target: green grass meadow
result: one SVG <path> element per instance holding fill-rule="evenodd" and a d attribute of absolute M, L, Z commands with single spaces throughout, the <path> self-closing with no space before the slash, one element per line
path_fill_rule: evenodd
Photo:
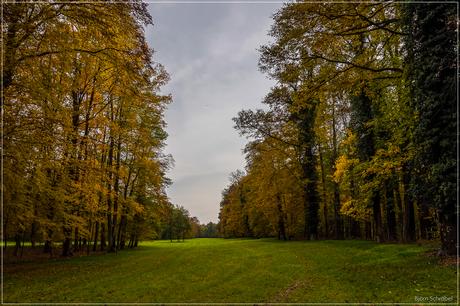
<path fill-rule="evenodd" d="M 355 303 L 375 302 L 396 303 L 404 302 L 416 304 L 415 297 L 443 296 L 452 297 L 455 304 L 457 297 L 457 271 L 455 266 L 440 265 L 435 257 L 427 255 L 428 248 L 416 245 L 378 244 L 368 241 L 305 241 L 285 242 L 272 239 L 195 239 L 182 242 L 159 241 L 142 243 L 138 249 L 121 251 L 116 254 L 99 255 L 34 262 L 11 263 L 4 265 L 3 302 L 8 303 L 43 303 L 58 302 L 67 303 L 118 302 L 183 303 L 187 302 L 230 303 L 350 302 Z"/>

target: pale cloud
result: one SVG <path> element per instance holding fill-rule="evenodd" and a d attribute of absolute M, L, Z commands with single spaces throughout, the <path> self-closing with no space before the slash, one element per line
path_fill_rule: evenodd
<path fill-rule="evenodd" d="M 246 141 L 240 138 L 233 128 L 232 118 L 243 108 L 260 107 L 260 102 L 273 83 L 258 71 L 257 64 L 259 55 L 256 49 L 269 40 L 267 33 L 272 22 L 270 17 L 282 4 L 150 4 L 149 9 L 154 19 L 155 27 L 147 29 L 146 35 L 151 47 L 155 49 L 155 60 L 164 65 L 171 77 L 170 83 L 164 88 L 163 92 L 172 94 L 173 100 L 166 114 L 168 137 L 166 153 L 171 153 L 175 160 L 175 167 L 167 174 L 175 183 L 167 190 L 172 202 L 184 206 L 202 222 L 217 221 L 221 192 L 228 183 L 228 177 L 231 172 L 244 167 L 244 157 L 241 151 Z"/>

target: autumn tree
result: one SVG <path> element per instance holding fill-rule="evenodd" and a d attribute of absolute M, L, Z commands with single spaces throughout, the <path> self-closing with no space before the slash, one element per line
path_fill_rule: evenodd
<path fill-rule="evenodd" d="M 167 82 L 168 76 L 160 64 L 154 62 L 144 36 L 144 26 L 153 23 L 145 5 L 137 0 L 117 3 L 12 3 L 4 4 L 3 34 L 6 39 L 2 40 L 5 63 L 2 72 L 2 108 L 6 127 L 3 132 L 4 176 L 3 192 L 5 201 L 3 236 L 20 240 L 45 241 L 45 251 L 52 252 L 53 241 L 63 241 L 63 256 L 81 251 L 100 250 L 116 251 L 126 246 L 135 247 L 140 239 L 157 237 L 159 233 L 164 207 L 170 205 L 164 189 L 171 182 L 164 176 L 172 160 L 161 152 L 166 138 L 164 112 L 171 97 L 158 94 L 160 87 Z"/>
<path fill-rule="evenodd" d="M 311 3 L 297 2 L 284 5 L 274 16 L 274 23 L 270 32 L 274 42 L 261 47 L 260 69 L 277 82 L 263 102 L 267 106 L 262 110 L 242 110 L 235 120 L 238 131 L 251 140 L 246 151 L 248 159 L 246 174 L 240 181 L 246 185 L 244 210 L 238 210 L 231 195 L 242 184 L 232 184 L 224 194 L 221 212 L 221 229 L 231 225 L 233 234 L 241 230 L 240 220 L 251 211 L 263 214 L 272 226 L 276 223 L 270 216 L 280 212 L 276 205 L 270 205 L 276 197 L 275 189 L 284 196 L 298 194 L 293 190 L 288 190 L 288 184 L 279 184 L 284 172 L 282 165 L 290 165 L 289 184 L 299 184 L 302 188 L 304 239 L 312 236 L 373 239 L 378 241 L 393 240 L 406 242 L 424 238 L 436 238 L 439 233 L 445 251 L 453 253 L 456 214 L 452 200 L 456 164 L 453 154 L 454 133 L 456 129 L 454 72 L 456 65 L 454 58 L 456 25 L 457 19 L 451 4 L 433 7 L 425 4 L 373 3 Z M 296 211 L 294 207 L 283 209 L 283 214 Z M 278 185 L 264 183 L 275 177 Z M 260 204 L 264 194 L 268 197 Z"/>

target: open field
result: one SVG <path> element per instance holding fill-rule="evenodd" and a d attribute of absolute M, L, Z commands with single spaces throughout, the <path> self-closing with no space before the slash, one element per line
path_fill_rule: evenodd
<path fill-rule="evenodd" d="M 196 239 L 183 242 L 156 241 L 142 243 L 140 248 L 112 254 L 35 262 L 11 263 L 4 266 L 4 302 L 226 302 L 402 302 L 415 303 L 415 297 L 443 296 L 452 298 L 451 302 L 456 302 L 456 266 L 439 265 L 436 258 L 427 255 L 428 248 L 414 245 L 378 244 L 367 241 L 344 241 L 284 242 L 271 239 L 250 240 L 244 239 Z"/>

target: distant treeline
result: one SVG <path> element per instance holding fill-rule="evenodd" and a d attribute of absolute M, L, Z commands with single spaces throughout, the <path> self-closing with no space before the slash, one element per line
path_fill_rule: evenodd
<path fill-rule="evenodd" d="M 237 171 L 231 176 L 231 184 L 224 190 L 221 205 L 219 231 L 225 237 L 254 237 L 275 236 L 281 239 L 348 239 L 352 238 L 407 242 L 423 239 L 441 239 L 443 252 L 456 254 L 457 218 L 457 85 L 458 17 L 455 3 L 370 2 L 366 3 L 296 3 L 285 4 L 275 15 L 270 34 L 273 42 L 260 48 L 260 70 L 277 82 L 263 101 L 264 109 L 242 110 L 234 120 L 239 133 L 251 139 L 245 149 L 247 164 L 245 172 Z"/>
<path fill-rule="evenodd" d="M 158 238 L 166 240 L 167 239 L 172 240 L 181 240 L 193 238 L 215 238 L 219 237 L 218 232 L 218 225 L 214 223 L 210 222 L 206 224 L 201 224 L 197 217 L 190 217 L 188 211 L 181 207 L 176 207 L 173 211 L 170 218 L 168 223 L 164 225 L 161 234 Z"/>

